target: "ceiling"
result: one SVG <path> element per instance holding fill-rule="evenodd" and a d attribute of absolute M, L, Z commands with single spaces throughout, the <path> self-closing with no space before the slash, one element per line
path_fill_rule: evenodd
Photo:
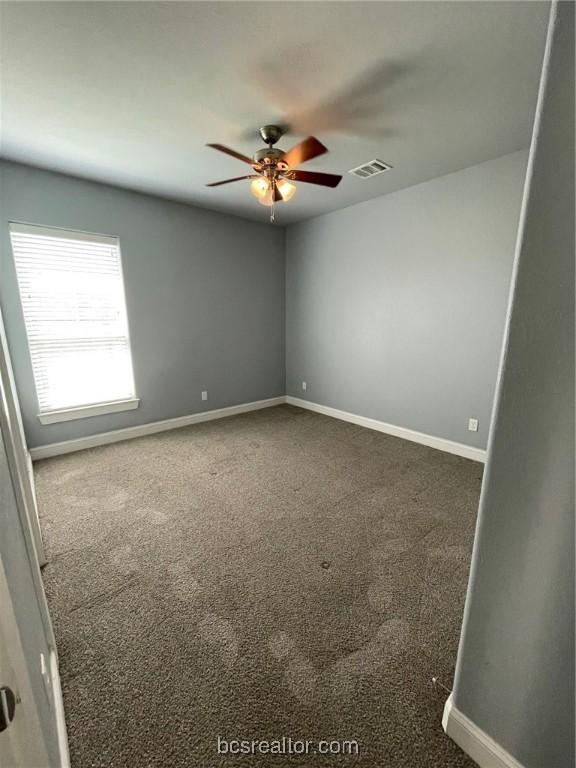
<path fill-rule="evenodd" d="M 175 199 L 265 222 L 268 214 L 249 193 L 246 182 L 210 189 L 205 183 L 245 174 L 249 166 L 204 146 L 208 142 L 223 143 L 249 155 L 262 146 L 256 128 L 265 123 L 289 119 L 296 127 L 279 145 L 285 149 L 311 132 L 330 148 L 330 153 L 305 165 L 305 169 L 340 173 L 345 176 L 336 191 L 299 183 L 294 199 L 277 207 L 277 223 L 286 224 L 361 202 L 528 146 L 546 34 L 548 2 L 502 2 L 2 2 L 2 156 L 17 161 Z M 360 180 L 346 171 L 378 157 L 394 169 L 369 180 Z"/>

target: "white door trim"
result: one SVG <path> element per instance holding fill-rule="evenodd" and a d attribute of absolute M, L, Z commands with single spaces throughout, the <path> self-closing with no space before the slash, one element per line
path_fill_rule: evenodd
<path fill-rule="evenodd" d="M 53 697 L 55 708 L 55 715 L 60 757 L 60 768 L 70 768 L 70 759 L 65 716 L 62 690 L 58 664 L 58 658 L 55 649 L 50 649 L 50 674 Z"/>
<path fill-rule="evenodd" d="M 0 308 L 0 381 L 4 394 L 2 408 L 5 412 L 5 418 L 2 425 L 5 437 L 6 451 L 19 504 L 19 510 L 24 519 L 23 524 L 32 539 L 33 556 L 40 567 L 47 563 L 40 528 L 33 475 L 31 471 L 30 458 L 26 442 L 16 385 L 13 373 L 2 313 Z"/>
<path fill-rule="evenodd" d="M 11 688 L 18 700 L 16 706 L 13 720 L 7 728 L 0 736 L 0 763 L 7 758 L 17 761 L 17 766 L 50 766 L 50 759 L 42 729 L 39 713 L 33 691 L 27 664 L 21 640 L 19 627 L 16 618 L 12 599 L 3 563 L 0 556 L 0 604 L 2 611 L 0 629 L 0 685 L 6 685 Z"/>

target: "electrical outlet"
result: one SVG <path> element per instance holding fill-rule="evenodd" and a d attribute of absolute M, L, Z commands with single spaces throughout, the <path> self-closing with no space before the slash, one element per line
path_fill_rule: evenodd
<path fill-rule="evenodd" d="M 302 390 L 305 391 L 307 390 L 307 382 L 303 381 L 302 382 Z"/>
<path fill-rule="evenodd" d="M 472 418 L 470 418 L 468 422 L 468 430 L 472 432 L 477 432 L 478 430 L 478 419 Z"/>
<path fill-rule="evenodd" d="M 204 401 L 207 401 L 208 399 L 208 392 L 206 391 L 202 391 L 201 395 L 201 399 Z"/>

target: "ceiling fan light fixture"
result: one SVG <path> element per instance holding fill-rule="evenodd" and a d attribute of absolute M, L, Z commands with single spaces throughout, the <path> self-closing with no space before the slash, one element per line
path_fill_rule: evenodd
<path fill-rule="evenodd" d="M 251 193 L 260 201 L 268 195 L 270 198 L 270 180 L 263 176 L 259 176 L 258 178 L 252 180 L 250 187 Z"/>
<path fill-rule="evenodd" d="M 282 179 L 277 182 L 277 186 L 280 193 L 284 201 L 289 201 L 294 195 L 296 191 L 297 187 L 286 179 Z"/>
<path fill-rule="evenodd" d="M 258 198 L 258 202 L 262 205 L 267 207 L 271 207 L 274 203 L 273 196 L 271 188 L 264 196 Z"/>
<path fill-rule="evenodd" d="M 268 125 L 261 128 L 260 133 L 267 146 L 257 151 L 251 158 L 223 145 L 214 143 L 206 145 L 251 166 L 253 174 L 211 183 L 206 186 L 215 187 L 251 178 L 250 188 L 251 194 L 264 206 L 270 208 L 270 221 L 274 222 L 274 213 L 275 203 L 290 200 L 294 195 L 297 188 L 293 181 L 302 182 L 332 188 L 337 187 L 343 176 L 327 173 L 300 171 L 297 166 L 327 153 L 327 148 L 315 137 L 309 136 L 286 152 L 274 146 L 285 131 L 284 127 Z"/>

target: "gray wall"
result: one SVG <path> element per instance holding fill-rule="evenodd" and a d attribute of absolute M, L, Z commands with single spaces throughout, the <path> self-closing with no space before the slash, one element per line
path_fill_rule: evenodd
<path fill-rule="evenodd" d="M 285 394 L 284 319 L 284 231 L 278 228 L 11 163 L 0 164 L 1 219 L 0 296 L 29 447 Z M 134 411 L 44 426 L 37 419 L 38 409 L 8 234 L 9 220 L 115 235 L 120 237 L 137 396 L 141 398 L 140 408 Z M 209 391 L 209 401 L 201 402 L 201 390 Z"/>
<path fill-rule="evenodd" d="M 0 164 L 1 217 L 0 298 L 30 447 L 287 393 L 483 449 L 486 444 L 526 156 L 521 152 L 288 228 L 286 238 L 286 358 L 284 347 L 284 230 L 7 162 Z M 120 236 L 137 392 L 142 400 L 139 410 L 46 426 L 40 424 L 8 233 L 10 220 L 98 232 Z M 480 419 L 478 434 L 466 431 L 469 416 Z M 203 388 L 210 392 L 206 404 L 199 397 Z M 308 381 L 307 393 L 301 391 L 301 380 Z"/>
<path fill-rule="evenodd" d="M 482 497 L 454 691 L 455 706 L 517 758 L 525 768 L 574 768 L 574 563 L 574 4 L 561 2 L 543 108 L 540 135 L 535 147 L 533 179 L 530 185 L 513 290 L 510 316 Z"/>
<path fill-rule="evenodd" d="M 527 153 L 519 152 L 288 228 L 287 239 L 287 314 L 286 318 L 287 394 L 483 449 L 486 444 L 502 336 Z M 479 418 L 479 432 L 467 432 L 468 417 Z M 307 381 L 307 392 L 301 390 L 301 381 Z"/>

